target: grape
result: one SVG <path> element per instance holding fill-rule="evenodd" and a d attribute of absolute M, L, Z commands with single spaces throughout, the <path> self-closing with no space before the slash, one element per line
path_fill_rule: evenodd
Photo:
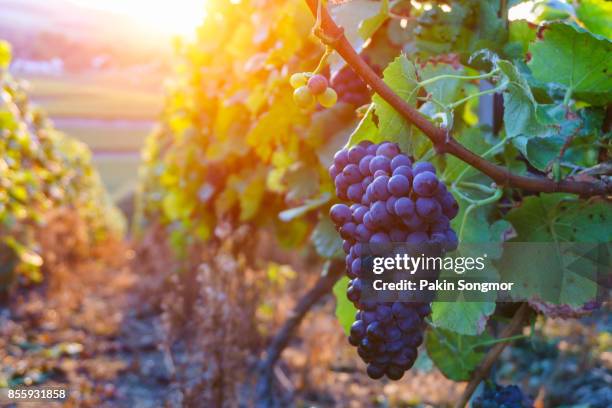
<path fill-rule="evenodd" d="M 290 84 L 295 90 L 295 88 L 299 88 L 307 84 L 308 79 L 304 73 L 294 73 L 290 78 Z"/>
<path fill-rule="evenodd" d="M 329 174 L 333 181 L 334 179 L 335 181 L 336 176 L 340 173 L 335 165 L 336 164 L 332 164 L 329 168 L 328 170 Z"/>
<path fill-rule="evenodd" d="M 364 192 L 367 188 L 372 182 L 374 178 L 372 176 L 368 176 L 364 178 L 363 178 L 362 182 L 362 186 L 364 190 Z"/>
<path fill-rule="evenodd" d="M 352 211 L 351 209 L 353 218 L 357 223 L 361 223 L 363 222 L 363 218 L 365 214 L 368 210 L 368 207 L 364 205 L 359 205 L 353 210 Z"/>
<path fill-rule="evenodd" d="M 429 171 L 425 171 L 415 175 L 413 182 L 413 188 L 416 194 L 425 197 L 430 197 L 434 195 L 438 186 L 438 181 L 434 173 Z"/>
<path fill-rule="evenodd" d="M 370 231 L 374 231 L 378 229 L 378 227 L 376 223 L 374 223 L 374 222 L 369 211 L 364 215 L 363 223 Z"/>
<path fill-rule="evenodd" d="M 441 216 L 441 208 L 439 204 L 435 199 L 431 198 L 425 198 L 421 197 L 416 200 L 416 211 L 418 215 L 422 218 L 426 220 L 432 221 Z"/>
<path fill-rule="evenodd" d="M 369 228 L 364 224 L 359 224 L 356 228 L 355 232 L 355 236 L 358 242 L 369 242 L 369 240 L 371 236 L 371 232 Z"/>
<path fill-rule="evenodd" d="M 336 204 L 331 207 L 330 212 L 330 216 L 332 220 L 336 225 L 340 225 L 349 222 L 352 218 L 352 214 L 350 208 L 344 204 Z"/>
<path fill-rule="evenodd" d="M 374 144 L 370 144 L 372 145 L 368 145 L 367 150 L 368 155 L 376 156 L 376 151 L 378 147 L 378 145 Z"/>
<path fill-rule="evenodd" d="M 416 163 L 413 167 L 413 173 L 415 176 L 423 172 L 430 172 L 434 174 L 436 173 L 435 168 L 431 163 L 427 162 L 418 162 L 420 163 Z"/>
<path fill-rule="evenodd" d="M 357 202 L 360 201 L 361 198 L 363 194 L 363 189 L 361 183 L 356 183 L 351 185 L 350 185 L 347 190 L 347 196 L 349 200 Z"/>
<path fill-rule="evenodd" d="M 307 83 L 308 88 L 313 95 L 319 95 L 323 93 L 328 87 L 328 82 L 326 78 L 322 75 L 316 74 L 309 79 Z"/>
<path fill-rule="evenodd" d="M 454 230 L 453 230 L 449 228 L 445 233 L 446 237 L 446 250 L 449 251 L 454 251 L 458 246 L 458 238 Z"/>
<path fill-rule="evenodd" d="M 376 201 L 372 206 L 370 210 L 370 215 L 373 222 L 377 225 L 383 225 L 386 223 L 390 216 L 386 209 L 386 205 L 384 201 Z"/>
<path fill-rule="evenodd" d="M 341 227 L 339 231 L 342 238 L 349 240 L 354 238 L 357 225 L 355 223 L 351 222 L 347 222 Z"/>
<path fill-rule="evenodd" d="M 381 170 L 388 173 L 390 172 L 390 161 L 387 157 L 383 156 L 376 156 L 370 161 L 369 165 L 369 169 L 371 174 L 374 174 L 377 170 Z"/>
<path fill-rule="evenodd" d="M 377 156 L 385 156 L 390 159 L 392 159 L 400 153 L 399 148 L 396 143 L 384 142 L 380 144 L 380 145 L 376 151 Z"/>
<path fill-rule="evenodd" d="M 389 180 L 387 188 L 390 193 L 397 197 L 401 197 L 407 195 L 410 191 L 410 183 L 409 179 L 402 175 L 393 175 Z"/>
<path fill-rule="evenodd" d="M 406 177 L 409 181 L 412 181 L 413 177 L 413 173 L 410 167 L 405 165 L 403 165 L 396 167 L 396 168 L 393 172 L 393 176 L 397 175 L 401 175 Z"/>
<path fill-rule="evenodd" d="M 386 200 L 389 196 L 389 192 L 388 187 L 389 177 L 383 175 L 375 178 L 371 185 L 372 189 L 372 197 L 376 200 Z"/>
<path fill-rule="evenodd" d="M 412 200 L 406 197 L 402 197 L 396 200 L 394 208 L 396 215 L 402 218 L 406 218 L 414 216 L 415 210 L 414 204 Z"/>
<path fill-rule="evenodd" d="M 431 164 L 425 162 L 417 163 L 413 168 L 411 159 L 401 153 L 397 144 L 386 142 L 377 145 L 370 142 L 361 142 L 356 146 L 338 151 L 328 171 L 334 180 L 338 197 L 350 201 L 353 205 L 337 204 L 330 209 L 330 216 L 343 239 L 343 249 L 346 254 L 346 273 L 351 280 L 347 290 L 347 297 L 359 309 L 349 335 L 349 343 L 356 347 L 359 355 L 367 365 L 367 374 L 373 378 L 381 378 L 386 375 L 389 379 L 398 380 L 413 365 L 417 355 L 417 349 L 423 342 L 424 318 L 432 312 L 428 303 L 377 302 L 361 300 L 364 285 L 361 268 L 362 244 L 388 244 L 392 242 L 403 242 L 417 245 L 429 242 L 440 244 L 440 248 L 455 250 L 458 238 L 450 226 L 450 221 L 456 214 L 458 209 L 457 202 L 435 175 L 435 170 Z"/>
<path fill-rule="evenodd" d="M 416 213 L 414 216 L 407 218 L 402 219 L 403 222 L 406 227 L 412 232 L 422 232 L 426 229 L 426 225 L 420 217 L 416 216 Z"/>
<path fill-rule="evenodd" d="M 458 214 L 459 208 L 458 204 L 450 192 L 446 192 L 440 202 L 444 213 L 449 219 L 452 219 Z"/>
<path fill-rule="evenodd" d="M 331 85 L 337 91 L 339 96 L 339 100 L 357 107 L 370 102 L 371 96 L 371 91 L 358 75 L 354 72 L 350 66 L 345 66 L 332 78 Z M 370 64 L 368 56 L 363 56 L 364 59 L 372 68 L 376 72 L 380 75 L 381 71 L 380 67 Z"/>
<path fill-rule="evenodd" d="M 324 107 L 329 108 L 335 105 L 337 101 L 337 93 L 331 88 L 327 88 L 324 92 L 316 97 L 317 101 Z"/>
<path fill-rule="evenodd" d="M 450 224 L 449 220 L 446 216 L 442 215 L 438 217 L 437 217 L 435 221 L 431 224 L 431 232 L 440 232 L 444 233 L 446 230 L 450 228 Z"/>
<path fill-rule="evenodd" d="M 375 157 L 373 156 L 368 154 L 361 159 L 359 163 L 359 168 L 362 175 L 367 176 L 371 174 L 371 172 L 369 168 L 370 161 Z"/>
<path fill-rule="evenodd" d="M 388 172 L 387 172 L 384 170 L 377 170 L 373 175 L 374 179 L 381 176 L 388 177 Z"/>
<path fill-rule="evenodd" d="M 334 155 L 334 163 L 336 167 L 340 170 L 341 170 L 349 163 L 348 156 L 348 151 L 344 149 L 343 149 L 339 151 Z"/>
<path fill-rule="evenodd" d="M 405 166 L 410 168 L 412 166 L 412 162 L 411 161 L 406 155 L 403 154 L 399 154 L 393 158 L 391 162 L 391 168 L 394 172 L 398 167 L 402 166 Z"/>
<path fill-rule="evenodd" d="M 373 244 L 383 244 L 391 242 L 390 238 L 386 233 L 382 232 L 378 232 L 371 236 L 371 237 L 369 242 Z"/>
<path fill-rule="evenodd" d="M 411 244 L 420 244 L 424 242 L 428 241 L 429 238 L 427 234 L 423 232 L 414 232 L 410 234 L 409 234 L 406 239 L 406 243 Z"/>
<path fill-rule="evenodd" d="M 361 181 L 362 177 L 362 176 L 359 169 L 357 165 L 353 163 L 349 164 L 343 169 L 342 173 L 347 182 L 352 183 L 350 184 L 356 183 Z"/>
<path fill-rule="evenodd" d="M 370 378 L 375 379 L 379 379 L 383 377 L 385 373 L 385 367 L 386 366 L 382 365 L 369 364 L 367 368 L 367 373 Z"/>
<path fill-rule="evenodd" d="M 406 236 L 407 238 L 407 233 L 401 229 L 397 228 L 394 228 L 389 232 L 389 236 L 392 242 L 405 242 Z"/>
<path fill-rule="evenodd" d="M 502 386 L 494 383 L 492 384 L 487 384 L 484 389 L 482 394 L 473 400 L 472 407 L 475 408 L 533 408 L 533 403 L 529 397 L 525 396 L 519 387 L 515 385 Z"/>
<path fill-rule="evenodd" d="M 360 165 L 360 161 L 367 155 L 367 149 L 362 146 L 357 145 L 348 150 L 348 156 L 349 162 L 355 164 Z M 359 169 L 361 170 L 361 168 L 359 165 Z"/>
<path fill-rule="evenodd" d="M 335 182 L 335 186 L 337 191 L 343 192 L 343 194 L 346 194 L 346 190 L 348 189 L 349 184 L 343 174 L 340 174 L 336 177 Z"/>
<path fill-rule="evenodd" d="M 315 102 L 315 98 L 310 91 L 307 86 L 301 86 L 294 91 L 293 96 L 294 101 L 298 107 L 304 109 L 308 109 L 314 106 Z"/>

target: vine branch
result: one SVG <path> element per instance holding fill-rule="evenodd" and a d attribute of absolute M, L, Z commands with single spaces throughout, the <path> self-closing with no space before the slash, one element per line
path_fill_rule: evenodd
<path fill-rule="evenodd" d="M 274 368 L 283 351 L 287 346 L 294 332 L 310 309 L 323 297 L 329 293 L 344 271 L 344 263 L 341 261 L 334 261 L 329 268 L 327 274 L 321 276 L 314 285 L 302 296 L 293 310 L 281 328 L 274 337 L 267 349 L 265 357 L 259 366 L 259 378 L 256 387 L 256 406 L 261 407 L 269 407 L 274 406 L 273 395 L 273 388 Z"/>
<path fill-rule="evenodd" d="M 514 335 L 521 329 L 528 315 L 530 310 L 527 303 L 523 303 L 519 309 L 518 309 L 509 323 L 500 334 L 499 338 L 507 338 L 508 341 L 497 343 L 490 349 L 474 372 L 468 384 L 454 408 L 461 408 L 465 407 L 474 392 L 482 380 L 487 377 L 491 368 Z"/>
<path fill-rule="evenodd" d="M 612 183 L 601 181 L 588 182 L 569 179 L 558 181 L 539 176 L 523 176 L 512 173 L 504 167 L 492 163 L 468 149 L 454 139 L 447 136 L 447 130 L 438 127 L 431 123 L 427 118 L 406 102 L 384 83 L 355 50 L 351 45 L 344 34 L 344 30 L 334 22 L 325 6 L 320 6 L 320 0 L 305 0 L 311 11 L 317 19 L 315 34 L 327 45 L 333 47 L 336 51 L 357 74 L 382 98 L 407 120 L 421 130 L 433 143 L 439 152 L 451 154 L 490 177 L 500 186 L 508 186 L 534 192 L 564 192 L 577 194 L 585 197 L 599 195 L 607 195 L 612 194 Z"/>

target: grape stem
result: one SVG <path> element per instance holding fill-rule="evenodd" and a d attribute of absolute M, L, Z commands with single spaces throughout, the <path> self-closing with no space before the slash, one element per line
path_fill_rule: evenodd
<path fill-rule="evenodd" d="M 598 180 L 593 182 L 576 180 L 572 178 L 557 181 L 541 176 L 523 176 L 513 173 L 508 169 L 488 161 L 465 147 L 448 135 L 448 130 L 436 126 L 425 116 L 395 93 L 369 66 L 351 45 L 344 34 L 344 30 L 334 22 L 326 7 L 319 7 L 320 3 L 316 0 L 305 0 L 311 11 L 317 19 L 316 35 L 326 44 L 334 48 L 337 52 L 358 75 L 382 98 L 409 122 L 421 130 L 433 143 L 439 152 L 451 154 L 490 177 L 500 186 L 508 186 L 534 192 L 564 192 L 577 194 L 586 197 L 591 196 L 612 194 L 612 184 L 603 180 Z"/>
<path fill-rule="evenodd" d="M 499 357 L 502 352 L 509 343 L 509 341 L 516 339 L 515 334 L 521 330 L 529 314 L 530 309 L 527 303 L 523 303 L 517 311 L 509 323 L 500 334 L 500 339 L 505 339 L 508 341 L 499 342 L 492 347 L 487 353 L 479 365 L 473 373 L 469 382 L 459 400 L 454 408 L 464 408 L 481 381 L 487 377 L 492 367 Z"/>
<path fill-rule="evenodd" d="M 485 74 L 471 76 L 467 76 L 447 74 L 440 75 L 417 82 L 419 86 L 425 86 L 435 82 L 439 80 L 446 79 L 470 80 L 484 79 L 492 77 L 498 73 L 499 73 L 499 69 L 497 68 Z"/>

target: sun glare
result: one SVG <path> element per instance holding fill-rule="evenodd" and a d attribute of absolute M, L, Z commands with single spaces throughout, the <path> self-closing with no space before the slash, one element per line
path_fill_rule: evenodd
<path fill-rule="evenodd" d="M 165 0 L 71 0 L 74 2 L 86 6 L 110 11 L 127 15 L 140 23 L 145 24 L 158 31 L 175 35 L 188 36 L 193 35 L 195 29 L 202 21 L 206 15 L 206 4 L 207 0 L 175 0 L 171 1 Z"/>

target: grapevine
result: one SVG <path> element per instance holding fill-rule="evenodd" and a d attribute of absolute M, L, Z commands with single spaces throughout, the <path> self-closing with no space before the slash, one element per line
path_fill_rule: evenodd
<path fill-rule="evenodd" d="M 373 378 L 399 379 L 415 360 L 421 342 L 436 366 L 450 379 L 470 382 L 456 406 L 465 406 L 506 346 L 518 337 L 534 312 L 549 316 L 578 316 L 596 309 L 595 295 L 579 287 L 581 306 L 564 300 L 553 306 L 529 294 L 504 317 L 500 335 L 491 340 L 491 328 L 502 312 L 493 303 L 461 303 L 458 312 L 448 305 L 362 302 L 361 245 L 365 243 L 438 243 L 450 252 L 460 243 L 488 243 L 497 252 L 495 262 L 522 258 L 505 250 L 505 242 L 609 242 L 610 234 L 602 231 L 609 224 L 610 175 L 603 163 L 609 160 L 609 85 L 603 78 L 608 65 L 601 57 L 596 71 L 571 43 L 582 40 L 602 56 L 610 46 L 586 23 L 550 22 L 544 17 L 535 22 L 507 21 L 509 4 L 464 0 L 439 3 L 393 5 L 386 2 L 327 2 L 306 0 L 312 15 L 307 28 L 286 23 L 304 18 L 296 1 L 288 0 L 260 20 L 248 18 L 262 5 L 249 2 L 215 7 L 230 16 L 230 24 L 213 21 L 203 28 L 201 39 L 181 52 L 187 70 L 171 93 L 161 129 L 148 145 L 143 220 L 162 221 L 179 256 L 197 242 L 210 240 L 225 222 L 271 228 L 285 248 L 302 248 L 310 237 L 313 251 L 332 265 L 342 258 L 347 275 L 335 287 L 338 320 Z M 297 324 L 291 317 L 271 341 L 262 358 L 266 372 L 262 396 L 272 398 L 274 366 Z M 524 267 L 499 269 L 500 279 L 520 279 L 527 287 L 542 275 Z M 567 82 L 563 68 L 571 66 L 572 72 L 591 72 L 595 84 Z M 468 339 L 478 345 L 470 358 L 439 351 L 448 344 L 458 350 Z M 490 123 L 478 109 L 488 104 L 491 97 L 505 109 Z M 301 318 L 313 303 L 310 289 L 298 303 L 297 314 Z M 251 54 L 224 49 L 227 43 L 246 43 L 253 47 Z M 266 41 L 256 42 L 248 36 L 266 26 Z M 543 60 L 557 64 L 555 70 L 542 69 Z M 318 282 L 335 282 L 324 271 Z M 224 27 L 247 26 L 242 34 Z M 364 13 L 359 22 L 349 18 Z"/>

